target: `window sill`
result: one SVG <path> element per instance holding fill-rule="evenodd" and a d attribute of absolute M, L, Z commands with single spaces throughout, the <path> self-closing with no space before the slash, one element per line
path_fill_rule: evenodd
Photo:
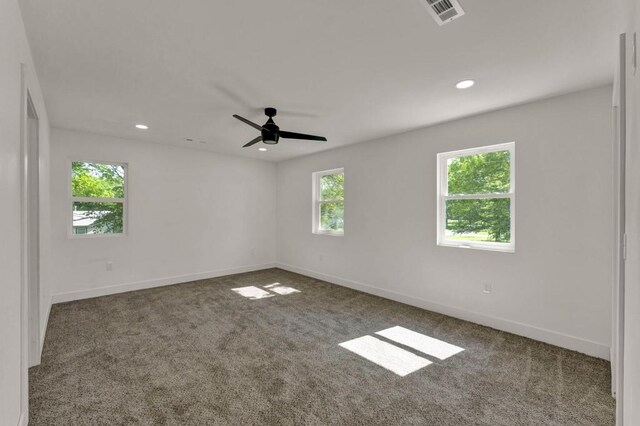
<path fill-rule="evenodd" d="M 113 238 L 126 237 L 127 234 L 123 233 L 113 233 L 111 234 L 71 234 L 67 237 L 72 240 L 77 239 L 90 239 L 109 238 Z"/>
<path fill-rule="evenodd" d="M 314 231 L 312 232 L 314 235 L 329 236 L 338 237 L 342 237 L 344 236 L 344 232 L 340 232 L 320 231 Z"/>
<path fill-rule="evenodd" d="M 506 253 L 515 253 L 515 248 L 513 244 L 493 244 L 489 243 L 481 244 L 469 242 L 459 242 L 445 241 L 443 242 L 438 242 L 437 244 L 438 246 L 455 248 L 470 249 L 478 250 L 499 252 Z"/>

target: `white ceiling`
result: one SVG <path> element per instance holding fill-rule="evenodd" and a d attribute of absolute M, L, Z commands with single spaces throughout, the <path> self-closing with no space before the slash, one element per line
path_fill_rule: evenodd
<path fill-rule="evenodd" d="M 466 15 L 440 28 L 416 0 L 267 0 L 120 0 L 98 1 L 74 0 L 21 0 L 25 22 L 52 125 L 61 127 L 277 161 L 343 145 L 363 141 L 501 107 L 612 82 L 615 47 L 610 2 L 601 0 L 460 0 Z M 258 135 L 257 131 L 231 117 L 235 112 L 261 124 L 267 119 L 261 112 L 266 105 L 280 109 L 276 121 L 282 129 L 328 136 L 329 143 L 285 140 L 265 153 L 241 146 Z M 454 83 L 465 78 L 477 79 L 477 85 L 465 91 L 455 90 Z M 149 124 L 149 131 L 135 130 L 134 123 Z"/>

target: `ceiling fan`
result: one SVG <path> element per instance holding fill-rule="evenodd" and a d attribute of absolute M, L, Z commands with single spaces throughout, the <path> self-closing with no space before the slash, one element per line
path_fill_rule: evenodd
<path fill-rule="evenodd" d="M 273 120 L 273 118 L 277 113 L 277 109 L 269 107 L 265 109 L 265 113 L 269 118 L 265 124 L 261 126 L 246 119 L 238 115 L 233 115 L 233 117 L 253 127 L 261 132 L 261 135 L 244 145 L 243 148 L 251 146 L 262 141 L 266 144 L 273 145 L 277 144 L 280 138 L 305 140 L 324 141 L 328 140 L 324 137 L 292 132 L 282 131 L 280 129 Z"/>

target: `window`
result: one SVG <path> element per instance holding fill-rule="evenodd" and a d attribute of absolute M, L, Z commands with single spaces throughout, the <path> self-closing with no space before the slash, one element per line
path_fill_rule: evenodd
<path fill-rule="evenodd" d="M 79 162 L 73 161 L 71 165 L 71 211 L 70 216 L 71 222 L 70 235 L 80 237 L 103 235 L 121 235 L 125 233 L 126 203 L 126 164 L 114 164 Z"/>
<path fill-rule="evenodd" d="M 314 199 L 313 214 L 313 232 L 317 234 L 338 235 L 344 235 L 344 168 L 313 173 L 313 195 Z"/>
<path fill-rule="evenodd" d="M 503 144 L 438 154 L 438 245 L 513 252 L 515 248 L 514 218 L 515 206 L 515 143 Z"/>

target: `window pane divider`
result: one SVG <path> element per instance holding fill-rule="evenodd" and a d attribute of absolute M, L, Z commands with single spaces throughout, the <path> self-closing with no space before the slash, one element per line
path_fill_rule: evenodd
<path fill-rule="evenodd" d="M 484 199 L 507 198 L 511 198 L 513 195 L 513 193 L 490 193 L 488 194 L 481 194 L 447 195 L 442 196 L 448 200 L 454 200 L 458 199 L 462 200 L 467 199 Z"/>
<path fill-rule="evenodd" d="M 109 198 L 87 197 L 72 197 L 73 201 L 76 202 L 81 202 L 104 203 L 123 203 L 125 202 L 125 198 Z"/>

